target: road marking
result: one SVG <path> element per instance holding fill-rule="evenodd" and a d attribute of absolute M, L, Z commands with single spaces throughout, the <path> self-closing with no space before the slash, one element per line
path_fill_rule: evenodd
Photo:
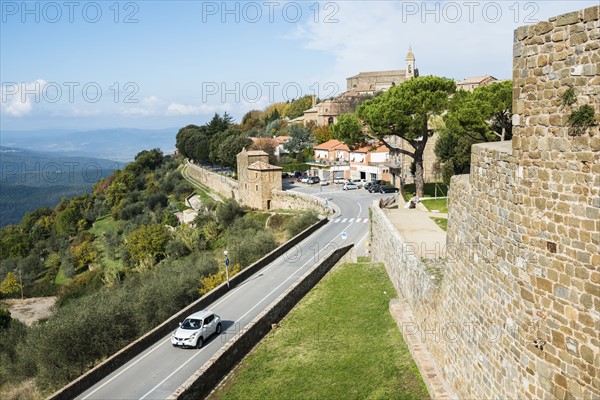
<path fill-rule="evenodd" d="M 352 217 L 349 221 L 349 223 L 353 223 L 355 219 L 353 218 Z"/>
<path fill-rule="evenodd" d="M 161 346 L 166 343 L 170 341 L 170 338 L 167 338 L 165 341 L 161 342 L 152 349 L 137 360 L 114 376 L 83 398 L 84 400 L 87 399 L 108 384 L 121 375 L 129 369 L 134 366 Z"/>
<path fill-rule="evenodd" d="M 347 218 L 345 218 L 340 222 L 344 223 L 349 219 Z"/>
<path fill-rule="evenodd" d="M 310 258 L 306 262 L 284 281 L 258 302 L 249 310 L 236 321 L 235 320 L 234 325 L 239 322 L 264 301 L 288 281 L 292 278 L 303 268 L 310 262 L 313 260 L 314 256 Z M 179 367 L 140 398 L 140 400 L 144 399 L 163 384 L 174 375 L 180 371 L 186 365 L 199 355 L 207 347 L 204 347 L 191 357 Z M 327 246 L 316 253 L 315 256 L 319 254 L 327 249 Z"/>
<path fill-rule="evenodd" d="M 366 218 L 363 220 L 363 223 L 367 223 L 369 220 L 370 219 Z"/>
<path fill-rule="evenodd" d="M 341 220 L 341 218 L 337 218 L 332 221 L 334 223 L 339 223 Z"/>

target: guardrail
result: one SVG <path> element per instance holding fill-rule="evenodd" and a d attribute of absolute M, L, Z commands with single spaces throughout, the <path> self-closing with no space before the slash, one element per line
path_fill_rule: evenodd
<path fill-rule="evenodd" d="M 230 290 L 238 286 L 255 273 L 278 258 L 318 229 L 328 223 L 328 219 L 325 218 L 297 235 L 293 238 L 243 270 L 230 279 L 230 289 L 225 282 L 186 307 L 152 330 L 116 353 L 78 378 L 51 395 L 47 400 L 62 400 L 72 399 L 84 392 L 108 375 L 116 370 L 172 331 L 177 327 L 179 322 L 188 315 L 207 308 L 212 303 L 224 295 Z"/>

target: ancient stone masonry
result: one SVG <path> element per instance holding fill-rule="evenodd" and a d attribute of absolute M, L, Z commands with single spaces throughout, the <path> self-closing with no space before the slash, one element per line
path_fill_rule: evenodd
<path fill-rule="evenodd" d="M 569 114 L 577 107 L 588 104 L 595 111 L 596 123 L 600 122 L 600 7 L 588 8 L 515 30 L 513 70 L 513 142 L 473 145 L 471 174 L 452 178 L 446 256 L 447 263 L 441 283 L 436 286 L 426 282 L 430 278 L 412 257 L 398 255 L 406 250 L 401 238 L 395 237 L 382 212 L 373 212 L 373 254 L 378 261 L 384 261 L 397 290 L 412 308 L 417 328 L 411 327 L 411 333 L 418 333 L 438 364 L 443 374 L 460 398 L 599 399 L 600 395 L 600 136 L 598 124 L 574 134 L 568 123 Z M 572 87 L 577 104 L 565 105 L 561 97 Z"/>

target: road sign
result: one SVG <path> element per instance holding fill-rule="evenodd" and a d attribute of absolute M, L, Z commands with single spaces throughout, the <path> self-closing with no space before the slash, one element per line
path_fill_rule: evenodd
<path fill-rule="evenodd" d="M 341 236 L 343 240 L 346 240 L 347 238 L 347 234 L 346 232 L 342 232 Z"/>
<path fill-rule="evenodd" d="M 228 267 L 230 263 L 230 261 L 228 257 L 227 259 L 226 257 L 225 262 L 226 267 Z"/>

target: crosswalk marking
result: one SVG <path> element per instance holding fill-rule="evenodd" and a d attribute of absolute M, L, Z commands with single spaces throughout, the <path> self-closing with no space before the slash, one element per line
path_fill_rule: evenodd
<path fill-rule="evenodd" d="M 330 221 L 333 223 L 341 223 L 339 222 L 346 223 L 344 222 L 353 223 L 353 222 L 360 223 L 366 223 L 370 220 L 367 218 L 349 218 L 351 219 L 345 218 L 343 219 L 338 217 Z"/>

